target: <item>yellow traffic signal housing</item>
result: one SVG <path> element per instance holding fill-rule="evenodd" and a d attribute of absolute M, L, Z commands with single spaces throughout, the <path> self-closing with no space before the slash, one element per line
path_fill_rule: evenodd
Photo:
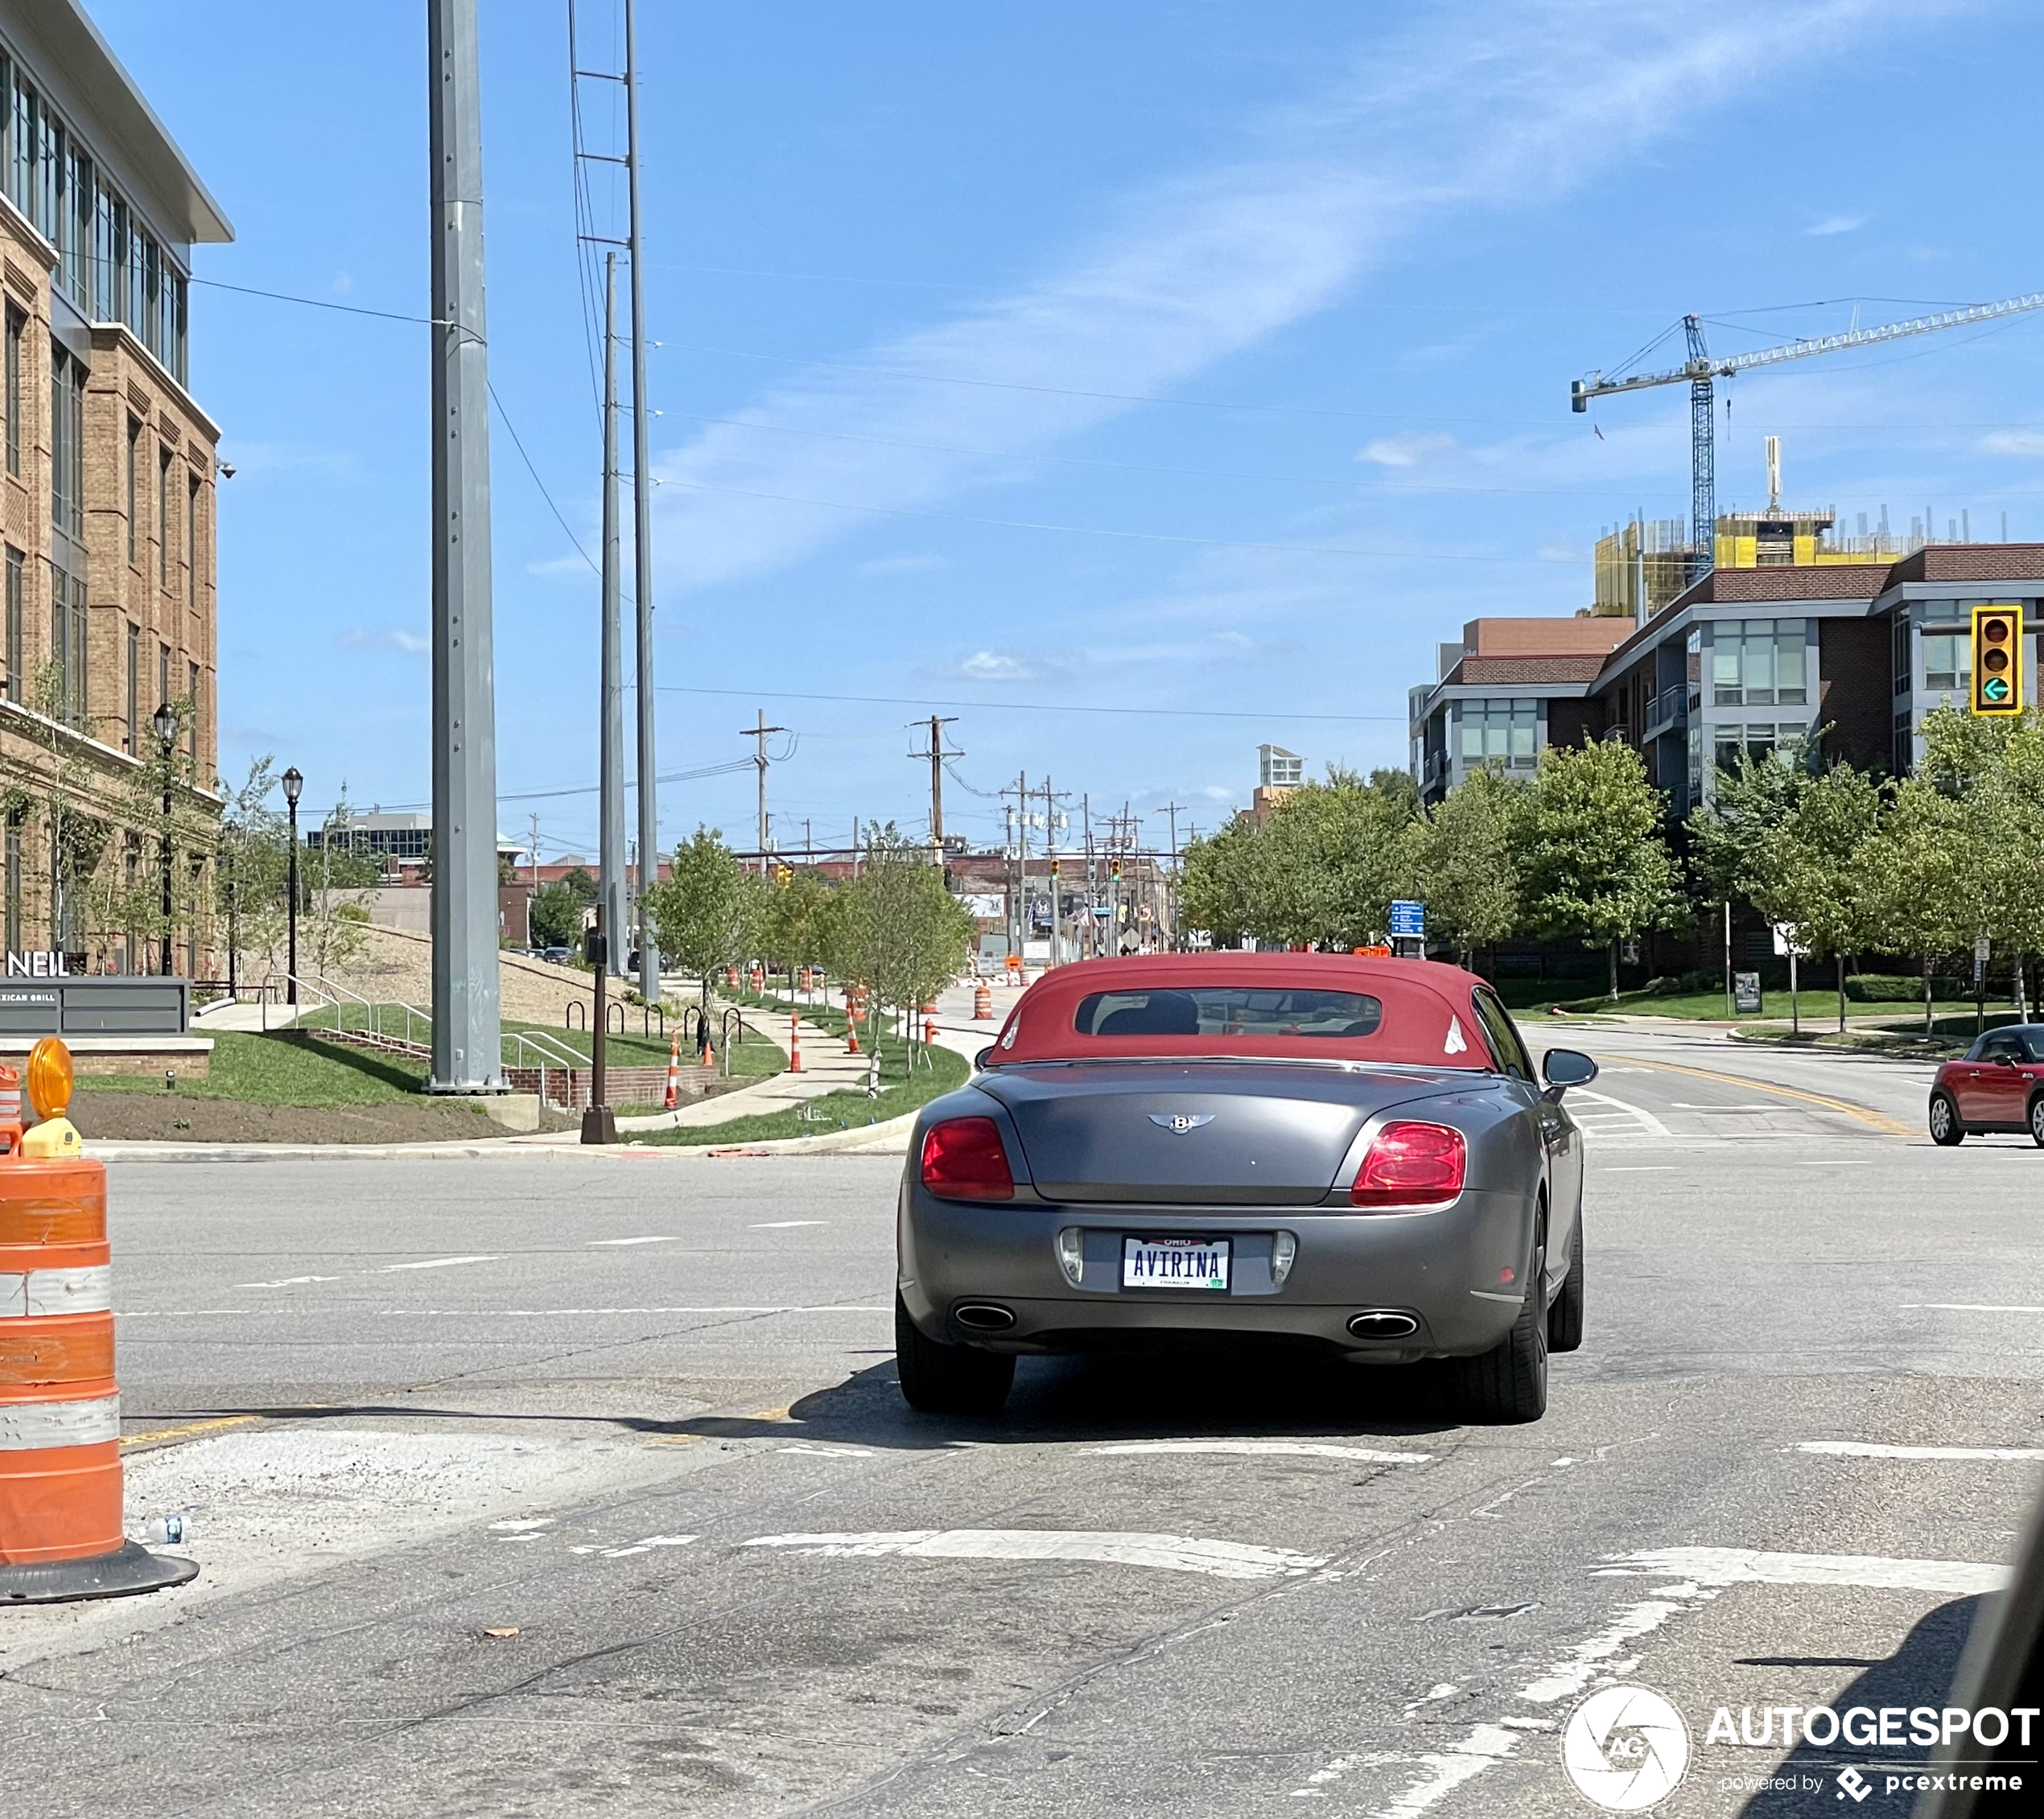
<path fill-rule="evenodd" d="M 1997 603 L 1975 606 L 1972 614 L 1972 711 L 1978 715 L 2007 715 L 2020 714 L 2024 706 L 2022 630 L 2023 610 L 2020 603 Z"/>

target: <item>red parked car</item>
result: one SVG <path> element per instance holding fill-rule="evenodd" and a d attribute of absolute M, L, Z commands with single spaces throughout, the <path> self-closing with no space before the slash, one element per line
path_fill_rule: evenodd
<path fill-rule="evenodd" d="M 1933 1141 L 1941 1146 L 1957 1146 L 1968 1133 L 2027 1132 L 2040 1147 L 2044 1147 L 2044 1024 L 2009 1025 L 1987 1032 L 1977 1039 L 1964 1059 L 1945 1062 L 1939 1069 L 1929 1101 L 1928 1126 Z"/>

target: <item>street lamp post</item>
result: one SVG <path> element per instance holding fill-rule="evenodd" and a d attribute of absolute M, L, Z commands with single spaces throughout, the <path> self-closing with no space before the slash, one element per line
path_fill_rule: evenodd
<path fill-rule="evenodd" d="M 172 764 L 179 722 L 176 711 L 168 702 L 161 703 L 151 719 L 159 741 L 163 768 L 161 876 L 161 909 L 163 925 L 160 973 L 167 977 L 173 973 L 172 820 L 174 810 Z"/>
<path fill-rule="evenodd" d="M 299 896 L 298 858 L 299 853 L 298 807 L 303 785 L 303 777 L 295 766 L 287 769 L 281 780 L 289 813 L 289 837 L 287 897 L 287 1002 L 295 1006 L 298 1001 L 297 953 L 297 921 Z"/>

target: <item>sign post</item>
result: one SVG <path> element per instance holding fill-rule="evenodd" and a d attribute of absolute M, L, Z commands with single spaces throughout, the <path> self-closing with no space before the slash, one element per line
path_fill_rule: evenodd
<path fill-rule="evenodd" d="M 1388 932 L 1394 953 L 1402 957 L 1424 958 L 1425 912 L 1424 903 L 1409 900 L 1395 900 L 1390 903 Z"/>

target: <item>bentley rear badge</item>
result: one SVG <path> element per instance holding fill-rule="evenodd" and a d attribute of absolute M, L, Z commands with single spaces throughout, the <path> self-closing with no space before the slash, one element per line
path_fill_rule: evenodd
<path fill-rule="evenodd" d="M 1174 1134 L 1181 1134 L 1213 1122 L 1214 1114 L 1159 1113 L 1154 1113 L 1148 1115 L 1152 1122 Z"/>

